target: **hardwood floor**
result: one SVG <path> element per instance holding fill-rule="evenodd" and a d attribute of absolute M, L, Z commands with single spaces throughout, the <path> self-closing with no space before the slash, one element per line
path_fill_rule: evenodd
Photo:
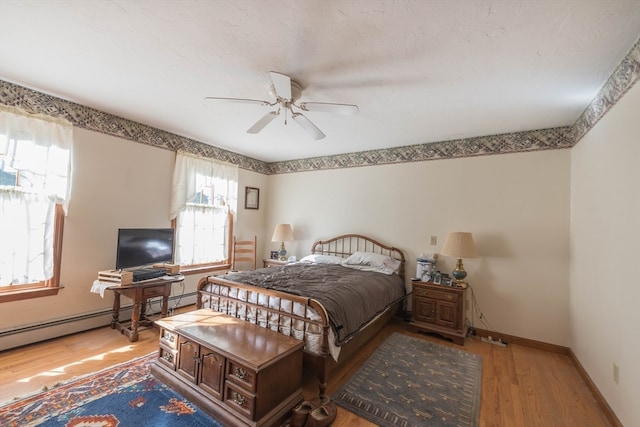
<path fill-rule="evenodd" d="M 597 427 L 612 426 L 568 356 L 511 343 L 504 348 L 482 342 L 474 338 L 466 338 L 464 350 L 483 355 L 482 401 L 479 426 L 566 426 Z M 116 331 L 105 327 L 40 343 L 0 352 L 0 402 L 33 393 L 61 382 L 102 369 L 157 350 L 158 342 L 157 330 L 152 328 L 141 331 L 139 341 L 132 343 Z M 394 320 L 359 353 L 332 373 L 328 386 L 328 395 L 336 391 L 358 368 L 384 339 L 393 332 L 400 332 L 451 347 L 462 348 L 441 337 L 410 332 L 406 323 L 400 320 Z M 333 427 L 369 427 L 375 425 L 340 408 Z M 310 371 L 305 370 L 304 381 L 305 398 L 310 398 L 317 394 L 317 381 Z"/>

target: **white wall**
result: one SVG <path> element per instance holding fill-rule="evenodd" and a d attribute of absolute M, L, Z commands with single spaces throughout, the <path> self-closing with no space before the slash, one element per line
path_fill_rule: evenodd
<path fill-rule="evenodd" d="M 568 150 L 551 151 L 492 156 L 276 175 L 270 177 L 267 224 L 269 228 L 279 222 L 291 222 L 296 240 L 286 245 L 289 253 L 301 257 L 308 253 L 313 241 L 345 233 L 361 233 L 402 249 L 407 257 L 407 285 L 415 270 L 415 261 L 419 254 L 439 251 L 449 231 L 463 230 L 473 232 L 481 258 L 464 260 L 470 282 L 488 325 L 474 319 L 475 326 L 527 338 L 565 346 L 569 345 L 568 288 L 569 178 L 570 155 Z M 439 265 L 444 272 L 454 269 L 455 258 L 441 258 Z M 431 235 L 437 236 L 438 244 L 434 247 L 429 244 Z"/>
<path fill-rule="evenodd" d="M 637 402 L 640 391 L 640 312 L 637 305 L 640 297 L 640 84 L 636 84 L 571 151 L 571 245 L 572 260 L 570 276 L 571 290 L 570 306 L 571 320 L 571 347 L 576 355 L 622 423 L 627 426 L 640 426 L 640 409 Z M 620 384 L 613 382 L 613 363 L 619 366 Z"/>
<path fill-rule="evenodd" d="M 257 238 L 257 266 L 262 268 L 262 259 L 265 252 L 268 254 L 271 235 L 266 228 L 266 198 L 269 192 L 268 181 L 268 176 L 255 172 L 239 169 L 239 183 L 238 210 L 234 227 L 234 233 L 239 240 L 252 239 L 255 235 Z M 245 187 L 253 187 L 259 189 L 259 209 L 244 209 L 245 201 Z"/>

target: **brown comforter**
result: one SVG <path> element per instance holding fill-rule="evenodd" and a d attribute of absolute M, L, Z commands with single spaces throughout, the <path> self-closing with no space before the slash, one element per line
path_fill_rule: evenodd
<path fill-rule="evenodd" d="M 322 304 L 329 316 L 330 322 L 335 334 L 335 344 L 341 346 L 362 327 L 388 307 L 406 296 L 403 280 L 396 274 L 390 275 L 374 272 L 357 270 L 339 265 L 297 263 L 279 267 L 273 267 L 225 275 L 225 279 L 241 283 L 315 299 Z"/>

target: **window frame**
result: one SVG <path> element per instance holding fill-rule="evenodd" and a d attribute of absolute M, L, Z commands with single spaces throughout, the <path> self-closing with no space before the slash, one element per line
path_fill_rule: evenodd
<path fill-rule="evenodd" d="M 60 289 L 65 288 L 60 285 L 60 280 L 62 253 L 62 246 L 64 230 L 64 221 L 65 215 L 63 206 L 60 204 L 56 204 L 54 217 L 53 244 L 53 276 L 47 280 L 25 284 L 0 287 L 0 303 L 50 296 L 57 295 Z"/>
<path fill-rule="evenodd" d="M 62 245 L 64 232 L 64 225 L 70 199 L 70 193 L 72 177 L 73 151 L 73 125 L 63 117 L 53 117 L 46 114 L 32 114 L 21 108 L 4 105 L 0 105 L 0 130 L 3 136 L 3 142 L 9 144 L 5 148 L 12 147 L 14 151 L 18 141 L 29 141 L 31 145 L 35 145 L 46 148 L 47 165 L 44 178 L 46 187 L 50 172 L 59 177 L 64 177 L 66 187 L 62 193 L 61 188 L 51 188 L 55 191 L 47 196 L 54 201 L 53 224 L 45 225 L 51 228 L 52 239 L 51 260 L 47 254 L 47 263 L 52 262 L 52 269 L 47 268 L 46 273 L 52 276 L 44 280 L 21 284 L 13 284 L 0 287 L 0 303 L 12 301 L 23 300 L 55 295 L 62 289 L 61 280 Z M 53 163 L 63 159 L 55 157 L 63 154 L 57 150 L 66 151 L 66 171 L 48 169 L 53 148 Z M 30 167 L 17 167 L 16 182 L 12 187 L 21 187 L 20 182 L 22 171 L 36 172 Z M 31 164 L 29 149 L 21 155 L 23 162 Z M 10 157 L 15 160 L 15 150 Z M 47 239 L 50 238 L 47 231 Z"/>
<path fill-rule="evenodd" d="M 181 272 L 188 274 L 215 272 L 221 272 L 230 269 L 234 219 L 237 207 L 238 177 L 238 166 L 217 160 L 194 155 L 177 151 L 175 160 L 172 184 L 170 212 L 171 227 L 177 232 L 181 229 L 180 214 L 187 206 L 193 204 L 195 208 L 199 205 L 198 201 L 203 202 L 206 194 L 210 199 L 205 205 L 218 209 L 225 207 L 227 216 L 226 236 L 222 237 L 227 247 L 226 253 L 218 255 L 227 258 L 208 262 L 203 259 L 209 257 L 193 257 L 189 255 L 190 259 L 183 261 L 196 262 L 204 261 L 202 264 L 181 264 L 180 268 Z M 221 201 L 216 198 L 217 192 L 221 197 Z M 176 246 L 176 256 L 179 248 Z M 176 258 L 174 262 L 181 262 Z M 194 198 L 199 193 L 199 198 Z M 180 243 L 176 240 L 176 245 Z"/>

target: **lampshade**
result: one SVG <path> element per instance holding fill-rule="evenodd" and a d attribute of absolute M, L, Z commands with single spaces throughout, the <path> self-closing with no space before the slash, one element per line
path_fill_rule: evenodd
<path fill-rule="evenodd" d="M 440 254 L 447 256 L 452 256 L 460 258 L 477 258 L 478 254 L 473 239 L 472 234 L 468 232 L 450 232 L 447 236 L 443 247 Z"/>
<path fill-rule="evenodd" d="M 272 242 L 281 242 L 292 241 L 294 240 L 291 225 L 289 224 L 278 224 L 275 228 L 272 238 Z"/>
<path fill-rule="evenodd" d="M 448 234 L 441 252 L 444 256 L 453 256 L 458 258 L 457 261 L 456 267 L 452 272 L 452 274 L 455 279 L 456 286 L 467 288 L 467 283 L 463 281 L 466 278 L 467 274 L 463 266 L 462 258 L 476 258 L 478 255 L 471 233 L 465 232 L 452 232 Z"/>

